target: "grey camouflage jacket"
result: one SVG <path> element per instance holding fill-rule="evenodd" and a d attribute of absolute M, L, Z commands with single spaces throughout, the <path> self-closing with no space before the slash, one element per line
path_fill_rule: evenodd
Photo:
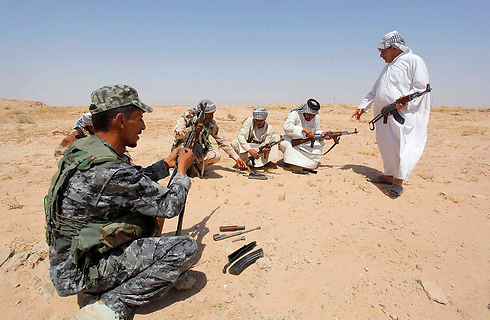
<path fill-rule="evenodd" d="M 127 213 L 136 211 L 142 214 L 154 217 L 171 218 L 180 213 L 185 203 L 187 194 L 191 184 L 189 177 L 180 173 L 176 174 L 167 192 L 162 195 L 161 186 L 155 182 L 169 175 L 163 159 L 146 168 L 143 168 L 129 164 L 129 158 L 122 155 L 128 162 L 108 162 L 96 165 L 85 171 L 77 171 L 69 181 L 62 195 L 61 202 L 61 211 L 64 216 L 75 219 L 93 218 L 97 220 L 110 221 Z M 59 295 L 66 296 L 74 294 L 86 288 L 81 269 L 76 267 L 72 261 L 70 250 L 71 242 L 71 236 L 58 235 L 49 249 L 50 263 L 49 271 L 51 279 Z M 112 147 L 105 143 L 112 151 L 116 152 Z"/>

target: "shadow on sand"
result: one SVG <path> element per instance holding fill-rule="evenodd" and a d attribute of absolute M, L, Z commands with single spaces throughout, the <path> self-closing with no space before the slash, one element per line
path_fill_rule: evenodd
<path fill-rule="evenodd" d="M 207 285 L 207 278 L 205 274 L 198 271 L 190 270 L 187 271 L 187 275 L 196 279 L 196 282 L 191 289 L 183 291 L 179 291 L 173 288 L 162 297 L 146 305 L 134 310 L 128 319 L 133 319 L 135 314 L 149 314 L 167 307 L 178 301 L 184 301 L 198 293 Z M 205 245 L 201 242 L 205 235 L 209 233 L 209 229 L 206 225 L 211 216 L 219 209 L 219 205 L 207 216 L 200 222 L 189 228 L 182 231 L 183 235 L 187 234 L 196 239 L 198 247 L 198 252 L 196 256 L 196 261 L 200 261 Z M 173 236 L 175 232 L 169 232 L 171 233 L 162 234 L 162 236 Z"/>
<path fill-rule="evenodd" d="M 362 165 L 347 164 L 339 168 L 342 170 L 351 170 L 358 174 L 363 175 L 364 175 L 365 178 L 382 175 L 384 173 L 376 169 Z M 382 193 L 386 193 L 386 192 L 390 187 L 390 185 L 376 183 L 372 183 L 372 185 L 377 187 Z"/>

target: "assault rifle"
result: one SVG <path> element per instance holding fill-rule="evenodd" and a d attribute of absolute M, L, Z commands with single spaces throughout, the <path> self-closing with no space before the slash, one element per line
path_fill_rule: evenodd
<path fill-rule="evenodd" d="M 405 104 L 409 102 L 418 97 L 430 92 L 432 89 L 428 83 L 425 91 L 417 92 L 401 97 L 394 102 L 382 108 L 381 112 L 370 121 L 369 124 L 370 130 L 375 130 L 375 123 L 383 117 L 383 123 L 386 124 L 388 115 L 392 114 L 394 118 L 398 123 L 403 124 L 405 120 L 400 114 L 396 106 L 398 103 Z"/>
<path fill-rule="evenodd" d="M 294 147 L 307 142 L 311 142 L 311 143 L 310 147 L 313 148 L 314 142 L 317 141 L 324 139 L 327 137 L 331 137 L 334 141 L 334 143 L 330 149 L 326 152 L 322 155 L 324 155 L 330 151 L 335 145 L 339 144 L 340 138 L 340 136 L 344 135 L 357 134 L 358 132 L 356 128 L 353 132 L 343 131 L 329 131 L 322 135 L 314 135 L 314 136 L 310 138 L 298 139 L 293 139 L 291 142 L 292 146 Z"/>
<path fill-rule="evenodd" d="M 191 149 L 195 156 L 196 156 L 195 150 L 198 145 L 197 141 L 198 141 L 199 136 L 196 132 L 197 125 L 200 123 L 203 123 L 205 112 L 206 103 L 201 103 L 197 106 L 199 106 L 199 112 L 195 123 L 184 144 L 184 147 Z M 177 227 L 176 231 L 175 236 L 179 236 L 181 235 L 183 219 L 185 208 L 185 202 L 182 210 L 179 215 Z M 178 157 L 180 153 L 180 149 L 177 153 L 177 158 L 176 163 L 171 176 L 168 181 L 167 188 L 169 187 L 171 183 L 177 172 L 178 166 Z M 158 218 L 159 224 L 159 230 L 157 235 L 161 235 L 162 230 L 164 221 L 164 218 Z"/>
<path fill-rule="evenodd" d="M 264 153 L 263 149 L 267 148 L 271 149 L 274 145 L 278 144 L 285 139 L 283 138 L 285 137 L 281 136 L 280 140 L 271 142 L 259 147 L 258 151 L 259 155 Z M 247 161 L 246 162 L 247 164 L 251 162 L 253 167 L 254 165 L 255 167 L 255 160 L 256 160 L 253 156 L 249 156 Z"/>

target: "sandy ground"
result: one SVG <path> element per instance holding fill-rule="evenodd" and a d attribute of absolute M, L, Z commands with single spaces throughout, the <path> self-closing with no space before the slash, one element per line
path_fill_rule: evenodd
<path fill-rule="evenodd" d="M 367 114 L 360 123 L 349 118 L 356 106 L 324 105 L 320 109 L 322 129 L 351 130 L 358 128 L 360 134 L 343 137 L 340 144 L 323 158 L 317 174 L 295 175 L 278 160 L 276 168 L 268 169 L 269 180 L 251 180 L 237 172 L 233 161 L 222 152 L 222 161 L 210 169 L 207 178 L 194 178 L 186 208 L 183 234 L 193 235 L 199 244 L 200 260 L 190 273 L 198 282 L 188 291 L 171 290 L 167 296 L 136 311 L 135 319 L 490 319 L 490 208 L 488 201 L 490 194 L 490 110 L 470 110 L 442 107 L 432 109 L 427 147 L 399 199 L 393 200 L 383 194 L 389 186 L 377 186 L 365 181 L 366 177 L 380 173 L 382 162 L 375 139 L 367 124 L 373 115 Z M 87 107 L 49 107 L 39 102 L 0 100 L 0 265 L 0 306 L 3 319 L 73 319 L 77 308 L 76 297 L 60 298 L 50 283 L 44 233 L 43 199 L 56 168 L 53 151 Z M 137 147 L 129 151 L 137 164 L 148 165 L 168 154 L 172 140 L 171 135 L 176 119 L 188 106 L 155 107 L 155 112 L 145 115 L 147 128 L 143 133 Z M 228 254 L 251 241 L 256 241 L 270 262 L 268 266 L 251 265 L 239 276 L 221 273 Z M 222 132 L 231 141 L 254 106 L 219 106 L 215 116 Z M 259 226 L 260 230 L 247 233 L 245 242 L 213 241 L 212 235 L 219 232 L 219 225 L 244 225 L 248 229 Z M 293 105 L 269 105 L 269 122 L 281 135 L 283 122 Z M 417 279 L 429 281 L 442 292 L 443 304 L 431 300 Z M 171 234 L 175 231 L 176 219 L 166 221 L 164 232 Z"/>

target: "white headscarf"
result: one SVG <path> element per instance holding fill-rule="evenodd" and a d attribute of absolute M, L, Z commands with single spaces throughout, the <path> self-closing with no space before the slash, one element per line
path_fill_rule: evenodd
<path fill-rule="evenodd" d="M 410 51 L 410 47 L 405 46 L 405 42 L 404 37 L 395 30 L 391 32 L 390 32 L 384 36 L 380 43 L 378 47 L 378 50 L 382 50 L 390 47 L 394 47 L 404 52 Z"/>
<path fill-rule="evenodd" d="M 254 107 L 252 114 L 254 119 L 259 120 L 266 120 L 267 116 L 268 116 L 268 112 L 266 108 L 262 107 L 256 107 L 255 109 Z"/>

